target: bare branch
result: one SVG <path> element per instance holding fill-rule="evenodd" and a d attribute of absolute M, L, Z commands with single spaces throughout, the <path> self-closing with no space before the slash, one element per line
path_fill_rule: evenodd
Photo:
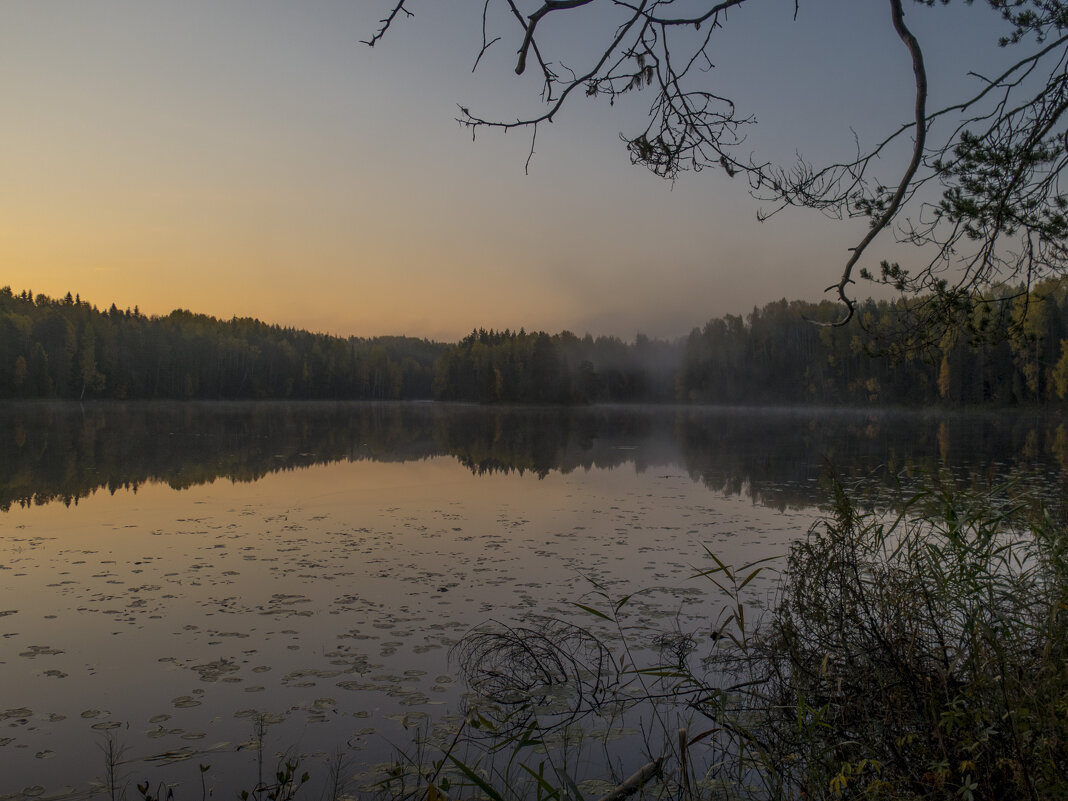
<path fill-rule="evenodd" d="M 915 83 L 915 136 L 912 157 L 886 210 L 873 224 L 869 231 L 856 247 L 846 264 L 839 282 L 828 289 L 836 289 L 839 298 L 847 309 L 847 315 L 829 325 L 844 326 L 854 316 L 856 304 L 854 299 L 849 296 L 847 288 L 852 281 L 852 271 L 867 247 L 892 220 L 900 207 L 903 200 L 923 159 L 927 128 L 926 121 L 927 78 L 921 49 L 917 40 L 905 24 L 901 0 L 890 0 L 893 23 L 896 32 L 909 51 L 912 61 Z"/>
<path fill-rule="evenodd" d="M 593 67 L 585 75 L 572 77 L 567 83 L 560 95 L 551 105 L 549 109 L 540 115 L 507 123 L 497 122 L 473 116 L 467 109 L 462 109 L 464 115 L 459 121 L 463 124 L 473 128 L 478 127 L 489 127 L 507 130 L 512 128 L 533 126 L 541 122 L 551 122 L 555 115 L 563 106 L 568 96 L 577 88 L 597 76 L 633 26 L 642 19 L 644 7 L 648 4 L 648 0 L 644 0 L 629 21 L 621 27 L 611 45 L 605 51 Z M 570 0 L 570 2 L 583 4 L 592 0 Z"/>
<path fill-rule="evenodd" d="M 397 0 L 390 13 L 380 21 L 380 27 L 369 40 L 361 40 L 362 43 L 372 47 L 383 38 L 397 16 L 402 12 L 408 17 L 412 17 L 414 14 L 404 7 L 407 0 Z"/>
<path fill-rule="evenodd" d="M 524 173 L 529 175 L 529 167 L 530 163 L 533 158 L 537 132 L 537 124 L 532 127 L 531 143 L 530 148 L 524 167 Z"/>
<path fill-rule="evenodd" d="M 528 17 L 525 36 L 518 52 L 519 58 L 515 69 L 516 75 L 522 75 L 525 69 L 527 54 L 534 37 L 536 26 L 545 15 L 553 11 L 571 9 L 589 4 L 593 0 L 545 0 L 544 5 Z"/>
<path fill-rule="evenodd" d="M 1005 280 L 1035 281 L 1068 271 L 1068 199 L 1059 178 L 1068 167 L 1068 130 L 1062 129 L 1068 112 L 1068 0 L 986 0 L 1011 28 L 1000 44 L 1013 45 L 1036 38 L 1022 57 L 992 78 L 969 72 L 981 84 L 968 97 L 928 112 L 927 79 L 921 47 L 904 20 L 903 0 L 890 0 L 891 23 L 912 59 L 915 89 L 914 118 L 896 126 L 872 146 L 857 140 L 853 157 L 817 166 L 800 157 L 785 166 L 738 153 L 754 120 L 712 84 L 713 50 L 731 11 L 748 0 L 602 0 L 592 7 L 592 0 L 482 0 L 482 43 L 474 64 L 501 38 L 486 30 L 490 2 L 502 4 L 519 25 L 516 72 L 523 74 L 532 58 L 541 67 L 543 105 L 537 112 L 506 121 L 477 115 L 462 106 L 459 122 L 470 129 L 531 127 L 531 141 L 524 168 L 530 169 L 539 123 L 552 122 L 580 88 L 587 97 L 607 97 L 609 103 L 630 92 L 646 90 L 651 97 L 644 130 L 620 135 L 632 161 L 671 181 L 683 170 L 721 169 L 730 176 L 744 175 L 752 195 L 768 204 L 759 215 L 762 220 L 788 207 L 811 207 L 834 219 L 867 216 L 871 226 L 851 252 L 832 291 L 845 307 L 843 318 L 827 325 L 845 325 L 858 309 L 850 288 L 856 274 L 905 292 L 932 298 L 932 312 L 944 322 L 961 319 L 972 303 L 985 303 L 982 290 Z M 574 69 L 546 58 L 548 29 L 540 24 L 551 13 L 571 11 L 587 6 L 604 13 L 606 37 Z M 890 228 L 901 242 L 926 248 L 915 271 L 884 262 L 877 276 L 860 266 L 874 239 Z M 878 178 L 882 157 L 911 135 L 909 165 L 889 186 Z M 403 0 L 391 0 L 392 10 L 368 45 L 377 42 L 400 13 L 411 16 Z M 994 294 L 1001 300 L 1013 293 L 1014 288 L 999 287 Z M 933 5 L 936 0 L 920 0 L 916 5 Z M 800 0 L 790 10 L 797 19 Z"/>
<path fill-rule="evenodd" d="M 472 72 L 475 72 L 482 57 L 486 53 L 490 46 L 501 39 L 503 37 L 498 36 L 488 41 L 487 28 L 487 19 L 488 11 L 491 0 L 485 0 L 482 13 L 482 44 L 479 52 L 472 67 Z"/>

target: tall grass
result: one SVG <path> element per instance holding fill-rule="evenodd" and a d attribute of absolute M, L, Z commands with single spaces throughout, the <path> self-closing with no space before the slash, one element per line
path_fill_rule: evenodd
<path fill-rule="evenodd" d="M 894 518 L 859 512 L 839 486 L 833 514 L 791 550 L 777 606 L 747 647 L 715 663 L 752 682 L 741 699 L 748 718 L 736 728 L 770 795 L 793 798 L 1052 798 L 1068 796 L 1068 566 L 1065 531 L 1028 505 L 987 496 L 918 495 Z"/>
<path fill-rule="evenodd" d="M 895 514 L 862 512 L 837 485 L 833 509 L 789 552 L 773 602 L 762 614 L 746 603 L 747 588 L 767 565 L 732 567 L 713 557 L 715 567 L 698 573 L 724 593 L 723 614 L 701 631 L 664 633 L 653 640 L 662 659 L 640 665 L 625 618 L 630 598 L 610 599 L 607 592 L 580 607 L 595 623 L 588 629 L 556 621 L 479 629 L 456 652 L 475 694 L 465 722 L 429 766 L 411 770 L 403 796 L 433 800 L 479 797 L 500 801 L 586 801 L 592 790 L 612 801 L 634 792 L 689 801 L 700 798 L 822 799 L 1043 799 L 1068 797 L 1068 539 L 1062 525 L 1007 496 L 920 493 Z M 574 743 L 578 726 L 640 714 L 643 752 L 630 747 L 624 760 L 607 748 L 580 765 Z M 592 763 L 600 765 L 608 784 L 588 782 Z"/>

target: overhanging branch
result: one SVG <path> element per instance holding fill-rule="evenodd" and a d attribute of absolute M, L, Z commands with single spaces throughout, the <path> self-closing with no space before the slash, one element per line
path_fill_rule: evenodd
<path fill-rule="evenodd" d="M 851 276 L 853 270 L 866 249 L 879 233 L 887 227 L 897 213 L 923 159 L 927 128 L 926 104 L 927 94 L 927 79 L 920 45 L 905 23 L 901 0 L 890 0 L 894 29 L 911 55 L 915 84 L 915 136 L 911 160 L 884 212 L 877 218 L 866 235 L 856 247 L 846 264 L 839 282 L 827 289 L 837 291 L 838 298 L 848 308 L 845 316 L 831 323 L 822 324 L 839 327 L 847 324 L 855 314 L 856 302 L 847 291 L 848 284 L 853 283 Z"/>

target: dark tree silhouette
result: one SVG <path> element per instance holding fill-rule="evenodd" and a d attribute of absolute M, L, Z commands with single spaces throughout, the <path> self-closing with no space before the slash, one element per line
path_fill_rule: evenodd
<path fill-rule="evenodd" d="M 963 311 L 968 326 L 983 328 L 992 308 L 1006 299 L 1006 292 L 988 293 L 989 287 L 1011 283 L 1022 297 L 1036 281 L 1067 272 L 1068 203 L 1059 182 L 1067 161 L 1068 135 L 1063 120 L 1068 103 L 1068 3 L 1057 0 L 987 0 L 973 5 L 987 6 L 1005 22 L 999 45 L 1019 51 L 1010 67 L 994 75 L 973 74 L 975 91 L 942 108 L 929 109 L 923 46 L 907 25 L 904 0 L 886 0 L 887 19 L 910 60 L 915 107 L 882 140 L 859 147 L 855 156 L 819 167 L 803 161 L 783 166 L 739 153 L 746 128 L 755 122 L 728 97 L 717 92 L 711 55 L 718 39 L 728 34 L 728 10 L 761 5 L 759 0 L 598 0 L 484 0 L 482 45 L 475 67 L 487 49 L 503 39 L 517 50 L 515 71 L 540 70 L 545 106 L 529 116 L 503 122 L 462 107 L 459 121 L 473 130 L 531 128 L 553 121 L 573 98 L 647 90 L 652 97 L 645 129 L 623 135 L 632 160 L 671 180 L 682 171 L 718 167 L 730 175 L 747 177 L 752 194 L 766 202 L 768 216 L 790 206 L 815 208 L 834 218 L 869 217 L 872 225 L 850 254 L 836 283 L 827 289 L 845 306 L 842 314 L 824 325 L 843 325 L 859 308 L 851 288 L 856 274 L 926 298 L 925 304 L 902 304 L 905 330 L 926 332 L 927 342 L 938 342 L 947 328 L 959 326 Z M 601 25 L 580 65 L 563 66 L 556 53 L 562 50 L 565 26 L 545 27 L 544 19 L 578 12 Z M 872 239 L 889 228 L 902 240 L 922 247 L 913 266 L 885 263 L 871 270 L 861 261 Z M 911 156 L 888 186 L 874 174 L 875 161 L 889 154 L 891 144 L 911 139 Z M 413 0 L 394 0 L 367 44 L 376 45 L 400 19 L 413 16 Z M 498 32 L 487 26 L 490 8 L 500 6 L 516 23 L 513 30 Z M 917 10 L 950 0 L 913 0 Z M 921 205 L 915 216 L 903 211 Z"/>

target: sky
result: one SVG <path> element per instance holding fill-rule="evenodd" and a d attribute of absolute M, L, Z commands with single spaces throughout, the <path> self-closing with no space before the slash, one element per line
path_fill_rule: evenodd
<path fill-rule="evenodd" d="M 0 284 L 54 296 L 76 293 L 91 303 L 163 315 L 178 307 L 227 319 L 236 315 L 343 336 L 407 335 L 454 341 L 476 327 L 676 338 L 713 317 L 742 313 L 779 298 L 817 300 L 836 279 L 867 223 L 829 220 L 811 210 L 790 210 L 761 223 L 744 181 L 710 169 L 669 183 L 630 163 L 619 132 L 639 130 L 651 97 L 637 93 L 616 104 L 577 97 L 552 125 L 540 128 L 528 172 L 524 168 L 532 140 L 524 131 L 470 133 L 455 122 L 459 104 L 495 120 L 525 116 L 539 109 L 537 77 L 513 74 L 520 27 L 497 9 L 487 19 L 492 33 L 504 36 L 471 72 L 481 41 L 481 1 L 408 0 L 415 17 L 398 19 L 385 40 L 372 49 L 363 44 L 391 6 L 387 0 L 8 0 L 0 5 Z M 878 0 L 802 0 L 795 21 L 793 0 L 756 0 L 731 15 L 715 47 L 708 85 L 729 95 L 758 120 L 740 154 L 789 161 L 799 152 L 816 162 L 853 154 L 855 134 L 864 144 L 912 116 L 912 78 L 909 57 L 891 29 L 888 3 Z M 989 73 L 1008 56 L 992 46 L 1001 30 L 984 4 L 928 8 L 908 4 L 906 18 L 926 50 L 933 108 L 976 87 L 969 68 Z M 579 14 L 547 16 L 542 40 L 576 68 L 611 31 L 597 1 Z M 883 233 L 865 263 L 916 258 Z M 909 155 L 901 148 L 889 150 L 880 167 L 894 183 Z"/>

